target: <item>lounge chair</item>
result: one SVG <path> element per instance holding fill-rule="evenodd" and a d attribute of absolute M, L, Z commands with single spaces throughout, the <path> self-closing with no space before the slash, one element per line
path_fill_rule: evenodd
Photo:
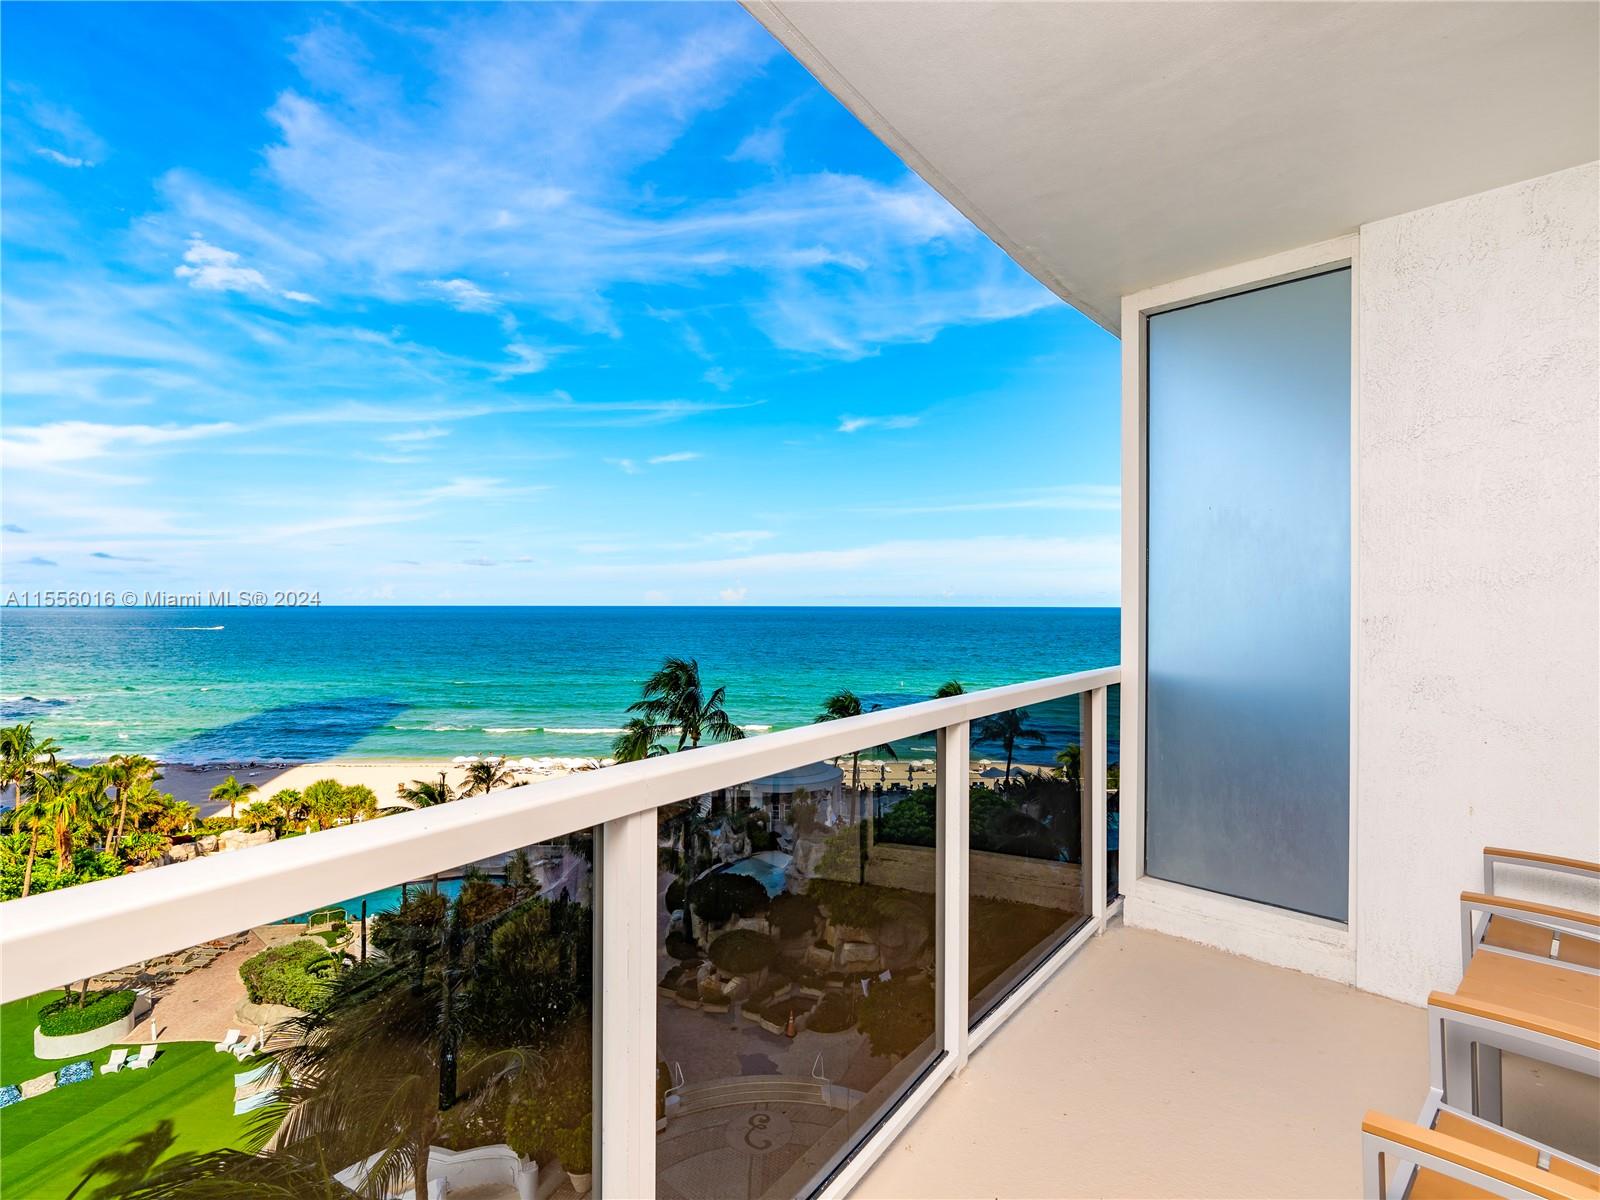
<path fill-rule="evenodd" d="M 101 1075 L 116 1073 L 121 1070 L 127 1061 L 129 1053 L 128 1048 L 120 1047 L 113 1050 L 107 1063 L 101 1066 L 100 1071 Z"/>
<path fill-rule="evenodd" d="M 149 1067 L 158 1055 L 158 1048 L 153 1042 L 141 1047 L 136 1055 L 126 1061 L 125 1068 L 131 1070 L 140 1070 Z"/>
<path fill-rule="evenodd" d="M 260 1049 L 262 1042 L 261 1036 L 257 1034 L 243 1041 L 236 1043 L 228 1048 L 241 1063 L 256 1053 Z"/>
<path fill-rule="evenodd" d="M 230 1051 L 242 1038 L 242 1032 L 238 1029 L 228 1029 L 224 1039 L 214 1044 L 214 1051 L 219 1052 Z"/>
<path fill-rule="evenodd" d="M 1464 1197 L 1534 1197 L 1540 1200 L 1593 1200 L 1600 1195 L 1600 1172 L 1591 1164 L 1447 1106 L 1440 1105 L 1434 1092 L 1417 1124 L 1369 1111 L 1362 1123 L 1364 1196 L 1369 1200 L 1460 1200 Z"/>
<path fill-rule="evenodd" d="M 1468 892 L 1461 895 L 1463 978 L 1453 993 L 1433 992 L 1428 999 L 1433 1086 L 1441 1088 L 1444 1103 L 1496 1122 L 1500 1121 L 1500 1055 L 1505 1050 L 1600 1077 L 1600 916 L 1495 894 Z M 1528 868 L 1600 878 L 1600 864 L 1491 847 L 1485 850 L 1485 887 L 1494 888 L 1496 864 L 1511 863 Z"/>

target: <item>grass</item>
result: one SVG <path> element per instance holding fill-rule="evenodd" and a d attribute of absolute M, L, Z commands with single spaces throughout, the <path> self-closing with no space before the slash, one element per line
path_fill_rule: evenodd
<path fill-rule="evenodd" d="M 63 1087 L 0 1110 L 0 1195 L 21 1200 L 55 1200 L 72 1194 L 92 1171 L 88 1185 L 75 1194 L 82 1200 L 98 1195 L 115 1196 L 155 1162 L 175 1154 L 210 1151 L 242 1144 L 253 1117 L 233 1117 L 233 1074 L 245 1068 L 230 1054 L 218 1054 L 209 1043 L 167 1042 L 149 1069 L 100 1076 L 97 1069 L 110 1056 L 107 1048 L 87 1056 L 97 1067 L 93 1080 Z M 52 992 L 0 1006 L 0 1081 L 17 1084 L 72 1060 L 40 1061 L 31 1054 L 32 1014 L 60 993 Z M 95 1171 L 97 1161 L 114 1154 L 123 1160 L 119 1170 L 110 1163 Z"/>

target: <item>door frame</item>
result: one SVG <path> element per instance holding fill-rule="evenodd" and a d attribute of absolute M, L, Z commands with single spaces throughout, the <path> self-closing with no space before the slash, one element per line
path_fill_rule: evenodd
<path fill-rule="evenodd" d="M 1122 298 L 1122 441 L 1121 684 L 1119 878 L 1126 922 L 1209 944 L 1270 963 L 1353 983 L 1358 919 L 1357 860 L 1359 807 L 1356 645 L 1359 628 L 1358 558 L 1359 236 L 1352 234 L 1164 284 Z M 1144 836 L 1145 820 L 1144 767 L 1148 445 L 1148 318 L 1162 312 L 1343 268 L 1351 270 L 1350 424 L 1350 592 L 1349 901 L 1347 922 L 1311 916 L 1152 877 L 1145 872 Z"/>

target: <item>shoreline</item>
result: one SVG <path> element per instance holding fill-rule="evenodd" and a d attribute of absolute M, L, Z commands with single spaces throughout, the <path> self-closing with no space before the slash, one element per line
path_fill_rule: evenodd
<path fill-rule="evenodd" d="M 230 775 L 259 789 L 250 799 L 265 798 L 283 788 L 302 790 L 317 780 L 332 778 L 345 785 L 363 784 L 372 789 L 381 802 L 394 796 L 398 787 L 418 779 L 433 780 L 442 772 L 453 789 L 464 785 L 465 767 L 450 760 L 422 758 L 414 759 L 336 759 L 301 762 L 246 760 L 228 763 L 163 763 L 157 788 L 198 807 L 203 817 L 227 812 L 227 805 L 209 800 L 210 790 Z M 932 785 L 936 771 L 935 759 L 862 760 L 860 771 L 864 788 L 875 784 Z M 572 756 L 539 760 L 534 768 L 515 768 L 513 786 L 559 778 L 581 770 L 607 765 L 610 761 Z M 1003 759 L 972 759 L 973 782 L 990 781 L 1003 771 Z M 1042 772 L 1052 768 L 1047 764 L 1013 763 L 1013 774 Z M 849 777 L 848 755 L 841 764 Z"/>

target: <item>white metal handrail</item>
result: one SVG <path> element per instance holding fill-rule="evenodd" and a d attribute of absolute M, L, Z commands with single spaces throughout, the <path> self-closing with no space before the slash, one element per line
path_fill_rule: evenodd
<path fill-rule="evenodd" d="M 256 925 L 479 860 L 515 847 L 533 844 L 804 765 L 990 715 L 1117 684 L 1121 671 L 1113 666 L 899 707 L 497 791 L 463 802 L 429 808 L 13 901 L 0 905 L 0 1003 Z"/>

